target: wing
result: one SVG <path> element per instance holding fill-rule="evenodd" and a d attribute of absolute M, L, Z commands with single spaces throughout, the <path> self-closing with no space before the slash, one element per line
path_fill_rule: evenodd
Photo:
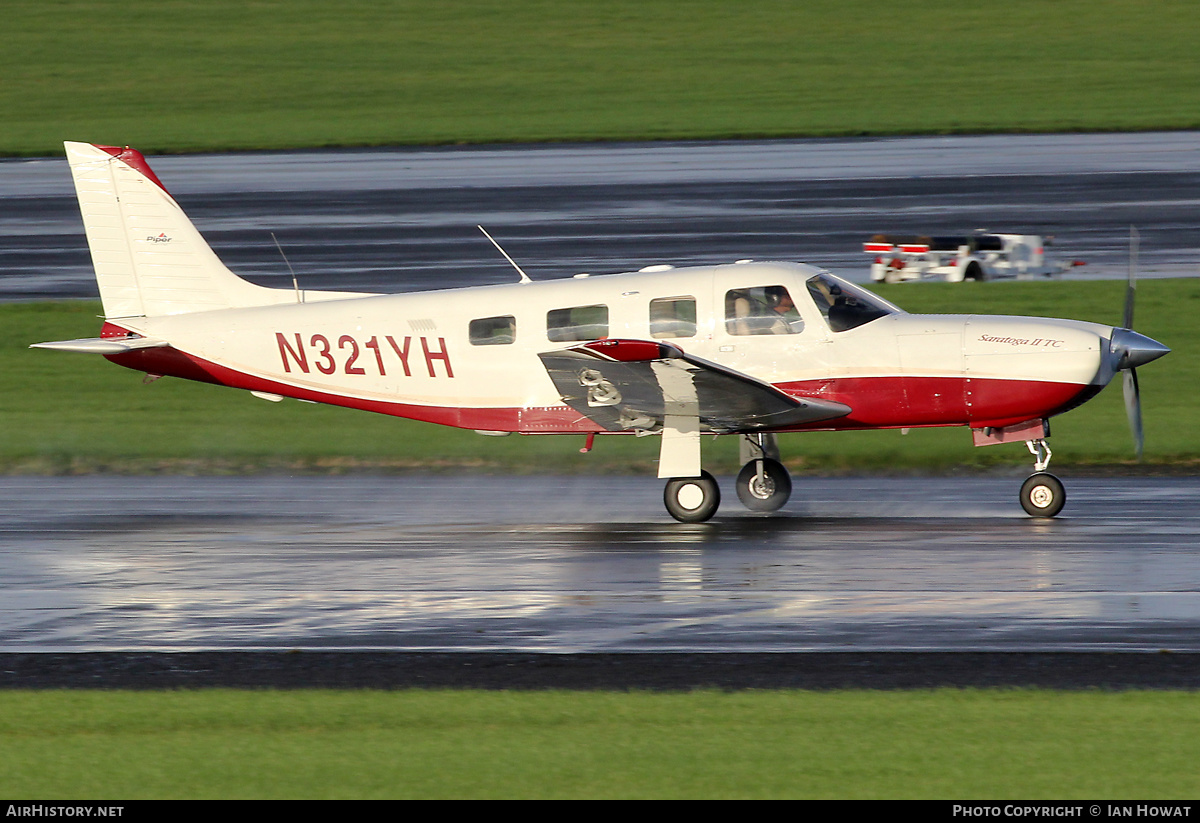
<path fill-rule="evenodd" d="M 660 429 L 666 416 L 698 417 L 702 429 L 718 433 L 741 432 L 797 425 L 845 416 L 852 409 L 837 402 L 789 396 L 768 383 L 745 374 L 687 354 L 674 345 L 657 341 L 610 339 L 586 343 L 563 350 L 538 354 L 565 403 L 609 431 L 652 431 Z"/>

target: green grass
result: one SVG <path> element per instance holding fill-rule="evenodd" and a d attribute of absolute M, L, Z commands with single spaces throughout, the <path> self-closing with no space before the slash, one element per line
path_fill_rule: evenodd
<path fill-rule="evenodd" d="M 574 0 L 457 0 L 453 2 L 272 0 L 197 3 L 180 0 L 10 0 L 4 4 L 4 47 L 0 52 L 0 154 L 60 153 L 62 139 L 134 145 L 148 152 L 325 146 L 514 141 L 652 139 L 972 132 L 1175 129 L 1200 127 L 1200 5 L 1187 0 L 1011 0 L 1003 4 L 958 0 L 899 4 L 877 0 Z"/>
<path fill-rule="evenodd" d="M 1200 703 L 1191 692 L 1070 693 L 1032 690 L 620 693 L 426 691 L 204 691 L 165 692 L 0 692 L 0 794 L 8 799 L 277 798 L 870 798 L 1041 799 L 1192 798 L 1200 791 Z"/>
<path fill-rule="evenodd" d="M 600 437 L 592 454 L 581 455 L 582 436 L 484 438 L 470 432 L 351 410 L 291 402 L 266 403 L 245 392 L 167 378 L 143 386 L 141 374 L 116 367 L 99 357 L 28 349 L 30 342 L 97 335 L 99 304 L 73 302 L 0 304 L 0 471 L 9 473 L 148 472 L 199 473 L 460 470 L 547 472 L 653 472 L 658 449 L 654 438 Z M 1200 313 L 1200 279 L 1146 280 L 1139 285 L 1137 328 L 1173 348 L 1172 354 L 1139 370 L 1143 393 L 1147 467 L 1191 471 L 1200 465 L 1200 434 L 1191 423 L 1200 395 L 1200 335 L 1191 320 Z M 975 449 L 965 428 L 898 431 L 792 434 L 780 438 L 785 460 L 795 472 L 954 471 L 1010 466 L 1026 469 L 1031 459 L 1020 444 Z M 1042 281 L 884 286 L 877 291 L 912 311 L 1063 316 L 1112 324 L 1121 322 L 1124 282 Z M 1090 403 L 1053 420 L 1055 467 L 1133 466 L 1133 452 L 1119 385 L 1112 385 Z M 705 439 L 705 464 L 716 471 L 737 471 L 736 438 Z"/>

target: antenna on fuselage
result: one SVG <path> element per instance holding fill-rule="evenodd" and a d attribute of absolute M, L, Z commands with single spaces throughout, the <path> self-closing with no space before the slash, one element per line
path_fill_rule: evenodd
<path fill-rule="evenodd" d="M 303 302 L 301 291 L 299 289 L 296 275 L 281 246 L 274 233 L 270 232 L 273 239 L 291 274 L 297 301 L 298 304 Z"/>
<path fill-rule="evenodd" d="M 528 276 L 512 258 L 507 253 L 500 245 L 480 224 L 476 226 L 517 271 L 520 275 L 520 283 L 529 283 L 533 281 Z"/>

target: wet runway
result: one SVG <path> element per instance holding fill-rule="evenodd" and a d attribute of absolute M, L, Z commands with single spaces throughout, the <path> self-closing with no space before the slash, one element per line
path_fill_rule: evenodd
<path fill-rule="evenodd" d="M 1021 477 L 933 479 L 800 479 L 785 511 L 767 518 L 740 511 L 726 478 L 724 507 L 707 525 L 678 525 L 662 510 L 660 482 L 651 478 L 404 477 L 384 478 L 0 478 L 0 686 L 110 684 L 140 665 L 152 684 L 270 684 L 286 659 L 296 682 L 373 684 L 376 674 L 388 683 L 462 684 L 492 673 L 500 685 L 553 670 L 542 683 L 644 685 L 674 669 L 684 684 L 874 684 L 886 666 L 900 665 L 899 684 L 1000 682 L 1097 684 L 1115 659 L 1157 662 L 1149 681 L 1139 672 L 1120 682 L 1200 686 L 1200 480 L 1067 478 L 1068 507 L 1057 521 L 1030 521 L 1015 502 Z M 983 227 L 1054 234 L 1059 256 L 1086 260 L 1081 277 L 1124 277 L 1128 226 L 1140 227 L 1142 276 L 1195 276 L 1200 258 L 1200 133 L 456 148 L 150 158 L 157 172 L 230 267 L 260 283 L 290 287 L 290 275 L 270 236 L 276 233 L 304 287 L 388 292 L 512 281 L 514 273 L 474 228 L 482 222 L 534 278 L 752 258 L 802 260 L 863 281 L 869 261 L 860 244 L 872 232 L 951 234 Z M 64 159 L 0 161 L 0 299 L 95 296 L 93 274 Z M 954 656 L 957 675 L 930 682 L 931 656 Z M 999 663 L 1030 660 L 1015 679 L 987 679 Z"/>
<path fill-rule="evenodd" d="M 1087 261 L 1071 277 L 1125 277 L 1130 224 L 1139 226 L 1142 276 L 1200 275 L 1200 132 L 1146 134 L 1020 135 L 913 138 L 426 148 L 385 150 L 151 157 L 149 162 L 231 269 L 261 284 L 291 288 L 290 273 L 271 236 L 274 232 L 304 288 L 386 292 L 511 282 L 516 274 L 475 228 L 482 223 L 534 279 L 627 271 L 654 264 L 713 264 L 745 258 L 809 262 L 856 280 L 867 280 L 870 260 L 861 245 L 872 233 L 960 234 L 981 228 L 1053 235 L 1059 259 Z M 0 160 L 0 299 L 96 296 L 91 266 L 65 159 Z"/>
<path fill-rule="evenodd" d="M 661 484 L 652 478 L 406 476 L 385 478 L 0 478 L 0 651 L 377 650 L 586 654 L 641 652 L 1200 652 L 1200 481 L 1188 478 L 1066 479 L 1069 498 L 1064 515 L 1053 521 L 1027 519 L 1015 500 L 1020 478 L 888 479 L 798 478 L 792 503 L 774 517 L 741 511 L 729 490 L 722 511 L 708 524 L 676 524 L 661 508 Z"/>

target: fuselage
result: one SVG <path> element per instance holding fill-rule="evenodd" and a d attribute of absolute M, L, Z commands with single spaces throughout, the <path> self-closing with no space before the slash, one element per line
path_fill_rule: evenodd
<path fill-rule="evenodd" d="M 1070 320 L 974 315 L 912 315 L 811 265 L 784 263 L 745 263 L 504 285 L 110 320 L 103 333 L 107 338 L 136 334 L 168 341 L 169 345 L 108 356 L 128 368 L 489 432 L 555 433 L 596 432 L 599 426 L 564 403 L 537 354 L 604 338 L 661 340 L 699 357 L 770 383 L 788 395 L 840 402 L 853 410 L 844 417 L 792 428 L 844 429 L 937 426 L 999 427 L 1056 414 L 1088 399 L 1113 377 L 1107 356 L 1112 327 Z"/>

